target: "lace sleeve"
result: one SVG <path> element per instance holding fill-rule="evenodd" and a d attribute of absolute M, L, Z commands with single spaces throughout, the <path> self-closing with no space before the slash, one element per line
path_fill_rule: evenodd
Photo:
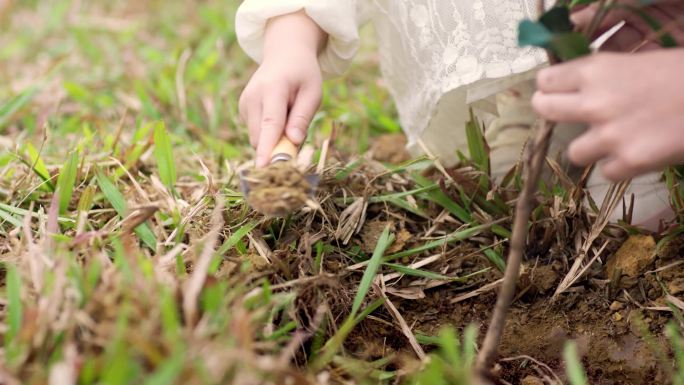
<path fill-rule="evenodd" d="M 342 74 L 348 67 L 359 47 L 359 27 L 364 21 L 364 13 L 362 9 L 362 0 L 245 0 L 238 10 L 236 17 L 236 32 L 239 43 L 248 55 L 258 62 L 262 60 L 262 51 L 265 25 L 270 18 L 298 11 L 302 9 L 329 35 L 325 50 L 318 57 L 324 76 L 332 76 Z"/>

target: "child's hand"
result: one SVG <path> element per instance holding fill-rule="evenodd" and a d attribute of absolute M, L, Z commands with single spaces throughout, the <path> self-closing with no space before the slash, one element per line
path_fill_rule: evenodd
<path fill-rule="evenodd" d="M 322 78 L 317 56 L 325 39 L 325 34 L 303 11 L 278 17 L 270 20 L 266 30 L 262 63 L 251 79 L 241 95 L 239 105 L 241 118 L 248 125 L 250 142 L 257 150 L 256 166 L 261 167 L 269 164 L 271 152 L 284 133 L 296 144 L 300 144 L 306 137 L 308 126 L 320 104 L 322 91 Z"/>
<path fill-rule="evenodd" d="M 568 151 L 571 160 L 580 165 L 588 165 L 600 160 L 606 160 L 601 166 L 604 175 L 611 180 L 621 180 L 684 161 L 684 77 L 681 70 L 684 59 L 684 49 L 666 49 L 629 55 L 601 53 L 593 56 L 544 69 L 537 76 L 537 91 L 533 97 L 532 104 L 536 111 L 545 118 L 561 122 L 583 122 L 589 125 L 588 131 L 571 144 Z"/>

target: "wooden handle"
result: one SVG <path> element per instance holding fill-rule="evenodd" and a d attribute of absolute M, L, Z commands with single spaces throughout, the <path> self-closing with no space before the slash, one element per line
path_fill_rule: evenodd
<path fill-rule="evenodd" d="M 298 151 L 298 146 L 296 145 L 285 136 L 284 135 L 276 145 L 271 154 L 271 163 L 279 161 L 292 160 L 296 158 Z"/>

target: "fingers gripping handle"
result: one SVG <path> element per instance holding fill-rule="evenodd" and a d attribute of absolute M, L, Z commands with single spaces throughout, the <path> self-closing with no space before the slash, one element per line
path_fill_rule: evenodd
<path fill-rule="evenodd" d="M 298 152 L 298 147 L 284 135 L 277 144 L 271 154 L 271 163 L 283 161 L 287 161 L 295 159 Z"/>

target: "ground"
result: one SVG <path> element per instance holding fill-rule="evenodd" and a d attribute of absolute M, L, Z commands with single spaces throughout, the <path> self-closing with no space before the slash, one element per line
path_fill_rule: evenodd
<path fill-rule="evenodd" d="M 309 205 L 279 218 L 264 217 L 250 208 L 240 189 L 241 171 L 253 155 L 237 111 L 237 99 L 255 67 L 236 44 L 233 24 L 235 1 L 0 1 L 0 335 L 0 384 L 208 384 L 467 383 L 469 366 L 489 321 L 508 245 L 513 205 L 521 184 L 516 169 L 500 184 L 489 180 L 486 156 L 444 170 L 430 158 L 410 159 L 396 143 L 403 143 L 397 117 L 380 76 L 369 30 L 364 48 L 347 77 L 326 82 L 323 103 L 308 141 L 314 157 L 305 174 L 317 173 L 320 180 Z M 492 376 L 499 383 L 528 384 L 584 383 L 572 376 L 585 372 L 591 384 L 682 383 L 680 331 L 684 269 L 679 260 L 682 228 L 675 223 L 652 235 L 623 223 L 603 226 L 597 209 L 584 206 L 582 192 L 557 169 L 538 194 L 518 291 Z M 669 173 L 675 209 L 683 207 L 675 175 Z"/>

